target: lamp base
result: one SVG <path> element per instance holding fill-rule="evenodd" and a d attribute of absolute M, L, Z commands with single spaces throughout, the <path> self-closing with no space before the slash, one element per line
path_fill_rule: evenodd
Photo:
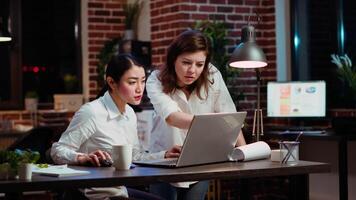
<path fill-rule="evenodd" d="M 255 141 L 259 141 L 260 140 L 260 136 L 262 136 L 264 131 L 263 130 L 263 118 L 262 109 L 255 109 L 254 111 L 253 126 L 252 135 L 255 139 Z"/>

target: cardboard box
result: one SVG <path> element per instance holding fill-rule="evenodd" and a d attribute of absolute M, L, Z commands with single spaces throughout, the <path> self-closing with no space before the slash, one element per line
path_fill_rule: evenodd
<path fill-rule="evenodd" d="M 76 112 L 81 106 L 83 103 L 83 94 L 54 94 L 54 109 L 57 110 L 62 110 L 64 109 L 72 112 Z"/>

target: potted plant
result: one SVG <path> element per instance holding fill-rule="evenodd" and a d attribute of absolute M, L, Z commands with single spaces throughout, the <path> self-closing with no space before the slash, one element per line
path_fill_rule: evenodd
<path fill-rule="evenodd" d="M 137 0 L 133 3 L 128 3 L 124 4 L 123 8 L 123 12 L 125 17 L 124 21 L 125 25 L 124 39 L 127 40 L 133 40 L 135 37 L 134 31 L 134 27 L 136 24 L 138 15 L 140 11 L 140 5 L 138 0 Z"/>
<path fill-rule="evenodd" d="M 25 110 L 33 112 L 37 111 L 38 99 L 38 95 L 36 91 L 30 90 L 31 91 L 27 91 L 25 95 Z"/>
<path fill-rule="evenodd" d="M 40 156 L 39 152 L 35 151 L 27 150 L 18 150 L 12 151 L 2 150 L 4 151 L 0 151 L 0 179 L 13 179 L 18 177 L 16 176 L 20 173 L 20 169 L 31 167 L 31 164 L 35 163 L 39 160 Z"/>
<path fill-rule="evenodd" d="M 235 68 L 227 67 L 227 62 L 229 57 L 228 57 L 226 49 L 225 49 L 228 42 L 227 36 L 228 34 L 226 26 L 224 22 L 204 20 L 205 21 L 197 21 L 194 26 L 194 29 L 201 31 L 210 41 L 212 49 L 212 55 L 211 60 L 212 64 L 218 68 L 221 73 L 224 80 L 226 81 L 227 85 L 229 85 L 229 82 L 233 82 L 239 74 L 239 70 Z M 232 88 L 228 88 L 233 99 L 236 101 L 242 100 L 244 96 L 242 92 L 232 91 Z"/>
<path fill-rule="evenodd" d="M 347 54 L 343 55 L 330 54 L 332 59 L 331 62 L 335 64 L 336 64 L 337 68 L 336 72 L 337 72 L 339 78 L 342 82 L 344 86 L 344 91 L 342 95 L 343 95 L 345 101 L 351 101 L 346 104 L 348 104 L 355 109 L 356 105 L 356 67 L 352 65 L 352 61 L 351 60 L 348 56 Z"/>
<path fill-rule="evenodd" d="M 113 55 L 119 51 L 119 43 L 121 42 L 121 38 L 116 38 L 106 41 L 103 47 L 100 51 L 98 55 L 98 63 L 97 67 L 98 71 L 98 86 L 100 90 L 103 87 L 105 78 L 105 72 L 106 66 L 110 60 Z"/>
<path fill-rule="evenodd" d="M 78 80 L 76 76 L 68 73 L 63 76 L 64 86 L 65 92 L 69 94 L 71 93 L 75 93 L 76 91 L 76 89 L 78 84 Z"/>

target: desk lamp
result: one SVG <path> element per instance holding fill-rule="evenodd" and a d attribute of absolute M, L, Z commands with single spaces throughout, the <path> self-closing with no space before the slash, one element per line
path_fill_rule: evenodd
<path fill-rule="evenodd" d="M 256 141 L 260 141 L 260 135 L 263 135 L 263 119 L 262 110 L 260 107 L 260 87 L 261 81 L 259 68 L 267 66 L 266 58 L 261 48 L 256 44 L 255 39 L 255 29 L 252 25 L 248 24 L 242 28 L 241 39 L 241 43 L 237 46 L 233 52 L 231 57 L 228 63 L 230 67 L 239 68 L 250 68 L 248 69 L 254 68 L 256 72 L 257 88 L 257 107 L 254 111 L 253 126 L 252 136 L 255 137 Z"/>

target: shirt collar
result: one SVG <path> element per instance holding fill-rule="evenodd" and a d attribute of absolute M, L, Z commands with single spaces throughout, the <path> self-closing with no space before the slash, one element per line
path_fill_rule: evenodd
<path fill-rule="evenodd" d="M 113 119 L 117 117 L 122 117 L 127 118 L 127 117 L 126 113 L 121 113 L 117 107 L 114 101 L 108 91 L 106 91 L 102 99 L 103 99 L 103 104 L 104 104 L 106 108 L 110 119 Z"/>

